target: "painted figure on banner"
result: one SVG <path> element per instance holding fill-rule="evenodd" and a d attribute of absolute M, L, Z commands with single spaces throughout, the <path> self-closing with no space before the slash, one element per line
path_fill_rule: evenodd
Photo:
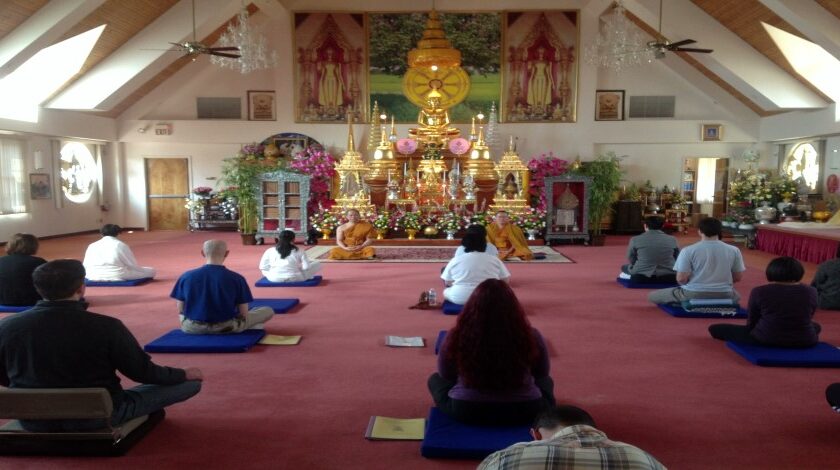
<path fill-rule="evenodd" d="M 332 48 L 328 47 L 325 52 L 326 56 L 324 60 L 318 63 L 317 68 L 320 74 L 318 93 L 318 102 L 324 109 L 326 114 L 339 114 L 339 107 L 345 103 L 343 98 L 345 87 L 342 75 L 342 66 L 335 56 L 335 52 Z"/>
<path fill-rule="evenodd" d="M 529 61 L 528 69 L 531 75 L 528 83 L 527 102 L 535 113 L 544 113 L 547 107 L 552 101 L 552 93 L 554 86 L 554 80 L 552 74 L 552 63 L 545 59 L 545 55 L 546 51 L 544 47 L 538 47 L 537 52 L 537 59 Z"/>

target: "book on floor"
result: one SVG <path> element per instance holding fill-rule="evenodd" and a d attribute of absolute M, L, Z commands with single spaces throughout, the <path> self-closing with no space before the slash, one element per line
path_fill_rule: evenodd
<path fill-rule="evenodd" d="M 425 429 L 425 418 L 414 418 L 404 419 L 379 416 L 371 416 L 365 435 L 365 438 L 372 440 L 423 440 Z"/>
<path fill-rule="evenodd" d="M 405 337 L 389 335 L 385 337 L 385 345 L 393 347 L 424 347 L 425 345 L 423 337 Z"/>
<path fill-rule="evenodd" d="M 267 334 L 259 341 L 259 344 L 268 345 L 296 345 L 300 343 L 302 337 L 301 335 L 291 336 L 286 336 Z"/>

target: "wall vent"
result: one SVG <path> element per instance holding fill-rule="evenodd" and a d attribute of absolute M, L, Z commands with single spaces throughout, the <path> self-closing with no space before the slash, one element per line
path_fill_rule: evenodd
<path fill-rule="evenodd" d="M 629 118 L 673 118 L 675 110 L 675 96 L 631 96 L 629 99 Z"/>
<path fill-rule="evenodd" d="M 237 97 L 197 97 L 197 119 L 242 119 L 241 104 L 241 98 Z"/>

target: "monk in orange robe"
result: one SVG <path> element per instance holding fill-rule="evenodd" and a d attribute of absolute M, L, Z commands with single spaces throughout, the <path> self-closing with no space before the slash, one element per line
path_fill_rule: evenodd
<path fill-rule="evenodd" d="M 347 260 L 372 259 L 376 256 L 374 248 L 370 246 L 375 238 L 376 234 L 372 224 L 366 221 L 361 220 L 361 216 L 358 210 L 354 209 L 349 209 L 346 214 L 348 222 L 338 227 L 336 235 L 336 242 L 338 246 L 330 250 L 329 259 L 338 260 Z"/>
<path fill-rule="evenodd" d="M 526 239 L 521 229 L 510 222 L 510 215 L 505 211 L 498 211 L 494 217 L 494 222 L 487 226 L 487 238 L 488 242 L 496 246 L 498 250 L 498 257 L 503 261 L 510 257 L 518 257 L 523 260 L 529 260 L 533 259 L 533 254 L 528 247 Z"/>

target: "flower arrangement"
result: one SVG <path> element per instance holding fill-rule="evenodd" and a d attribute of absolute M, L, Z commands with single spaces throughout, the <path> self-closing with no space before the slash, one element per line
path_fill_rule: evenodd
<path fill-rule="evenodd" d="M 185 198 L 186 203 L 184 207 L 190 212 L 196 216 L 200 215 L 204 209 L 204 200 L 198 199 L 191 197 L 187 197 L 189 198 Z"/>
<path fill-rule="evenodd" d="M 422 216 L 420 212 L 412 212 L 405 212 L 401 214 L 397 222 L 397 228 L 404 230 L 420 230 L 422 226 Z"/>
<path fill-rule="evenodd" d="M 310 213 L 314 213 L 319 206 L 331 207 L 334 202 L 330 197 L 331 182 L 336 173 L 335 168 L 336 160 L 331 154 L 316 146 L 311 146 L 294 156 L 289 166 L 294 171 L 312 176 L 311 177 L 310 186 L 310 196 L 308 207 Z"/>
<path fill-rule="evenodd" d="M 531 172 L 529 184 L 529 194 L 531 198 L 531 203 L 536 205 L 538 209 L 543 210 L 546 208 L 546 203 L 544 185 L 544 177 L 557 176 L 564 174 L 568 169 L 568 162 L 556 157 L 550 152 L 531 159 L 527 165 Z"/>
<path fill-rule="evenodd" d="M 210 196 L 212 192 L 212 188 L 204 186 L 200 186 L 193 188 L 192 193 L 195 195 L 203 197 L 210 197 Z"/>
<path fill-rule="evenodd" d="M 461 216 L 454 212 L 446 212 L 439 217 L 437 221 L 437 228 L 441 230 L 448 231 L 457 231 L 463 228 L 463 220 Z"/>
<path fill-rule="evenodd" d="M 546 211 L 533 208 L 529 208 L 526 212 L 519 214 L 514 217 L 514 223 L 523 228 L 533 230 L 543 230 L 546 226 Z"/>
<path fill-rule="evenodd" d="M 730 183 L 729 192 L 729 196 L 730 206 L 748 208 L 753 207 L 762 201 L 767 201 L 772 202 L 772 192 L 768 183 L 766 175 L 748 170 L 742 173 L 738 176 Z"/>
<path fill-rule="evenodd" d="M 784 173 L 783 174 L 770 178 L 769 184 L 773 199 L 769 202 L 776 203 L 783 201 L 792 201 L 796 197 L 798 190 L 798 185 L 788 174 Z"/>
<path fill-rule="evenodd" d="M 394 221 L 391 213 L 386 210 L 383 210 L 377 214 L 372 218 L 371 222 L 375 229 L 380 230 L 387 230 L 393 227 Z"/>
<path fill-rule="evenodd" d="M 274 171 L 282 168 L 284 164 L 282 160 L 278 161 L 274 160 L 270 161 L 265 159 L 263 154 L 264 146 L 256 144 L 250 144 L 242 147 L 235 157 L 223 160 L 220 183 L 228 186 L 227 191 L 227 197 L 235 197 L 239 206 L 236 212 L 239 216 L 238 223 L 240 232 L 244 235 L 255 234 L 257 230 L 258 216 L 256 196 L 257 181 L 260 175 L 264 173 Z"/>
<path fill-rule="evenodd" d="M 310 225 L 315 229 L 321 232 L 333 232 L 339 224 L 339 219 L 328 209 L 321 208 L 321 209 L 312 214 L 309 218 Z"/>
<path fill-rule="evenodd" d="M 492 223 L 492 216 L 488 213 L 484 211 L 479 211 L 465 217 L 466 225 L 479 225 L 486 226 Z"/>

